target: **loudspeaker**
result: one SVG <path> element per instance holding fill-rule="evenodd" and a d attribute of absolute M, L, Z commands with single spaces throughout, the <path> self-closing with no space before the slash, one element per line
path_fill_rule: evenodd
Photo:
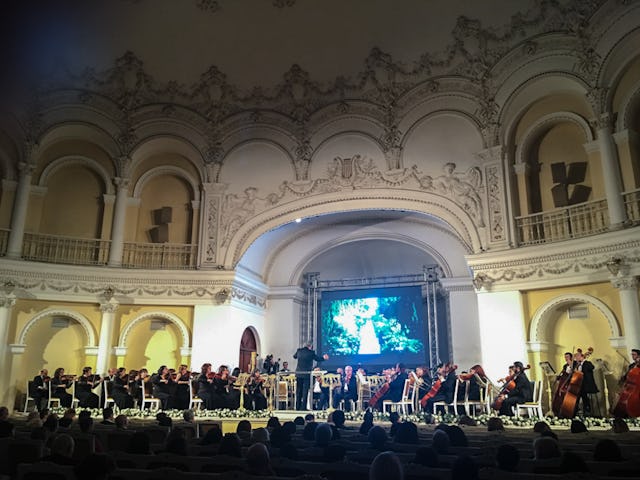
<path fill-rule="evenodd" d="M 153 228 L 149 230 L 149 235 L 152 243 L 166 243 L 169 241 L 168 236 L 168 224 L 164 224 Z"/>
<path fill-rule="evenodd" d="M 157 225 L 169 224 L 172 220 L 172 207 L 163 207 L 153 211 L 154 219 L 154 224 Z"/>
<path fill-rule="evenodd" d="M 554 202 L 554 205 L 556 208 L 561 207 L 565 207 L 569 205 L 567 189 L 566 185 L 562 184 L 553 186 L 551 190 Z"/>
<path fill-rule="evenodd" d="M 587 162 L 574 162 L 569 165 L 567 176 L 567 183 L 572 184 L 578 184 L 584 181 L 586 176 Z"/>
<path fill-rule="evenodd" d="M 572 193 L 570 197 L 570 205 L 574 205 L 588 201 L 592 188 L 584 185 L 575 185 L 573 189 Z"/>
<path fill-rule="evenodd" d="M 551 169 L 553 182 L 563 184 L 567 182 L 566 167 L 564 162 L 559 163 L 554 163 L 550 165 Z"/>

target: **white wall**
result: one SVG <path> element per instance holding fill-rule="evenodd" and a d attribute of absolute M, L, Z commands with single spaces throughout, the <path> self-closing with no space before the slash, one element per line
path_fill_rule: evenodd
<path fill-rule="evenodd" d="M 466 283 L 471 284 L 470 277 L 461 279 L 443 279 L 442 283 L 449 291 L 449 300 L 453 356 L 451 360 L 459 366 L 459 371 L 466 370 L 475 364 L 482 363 L 482 348 L 478 341 L 480 337 L 480 324 L 478 318 L 478 305 L 475 293 L 472 288 L 452 287 L 452 280 L 459 280 L 460 285 Z"/>
<path fill-rule="evenodd" d="M 289 361 L 289 368 L 294 368 L 296 364 L 292 357 L 299 345 L 301 307 L 300 300 L 303 291 L 297 286 L 283 289 L 272 289 L 268 302 L 268 307 L 266 317 L 267 331 L 265 339 L 265 346 L 262 357 L 271 352 L 276 359 L 280 358 L 284 361 Z"/>

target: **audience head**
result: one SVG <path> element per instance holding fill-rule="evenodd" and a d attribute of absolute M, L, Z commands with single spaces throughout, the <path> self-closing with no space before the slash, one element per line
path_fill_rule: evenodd
<path fill-rule="evenodd" d="M 114 412 L 113 408 L 111 407 L 107 407 L 103 409 L 103 420 L 113 420 Z"/>
<path fill-rule="evenodd" d="M 79 420 L 83 418 L 91 418 L 91 411 L 87 410 L 81 410 L 78 415 L 78 418 Z"/>
<path fill-rule="evenodd" d="M 288 421 L 289 422 L 285 422 L 282 426 L 283 431 L 288 435 L 291 436 L 291 435 L 295 435 L 297 428 L 294 422 Z"/>
<path fill-rule="evenodd" d="M 310 413 L 309 413 L 305 415 L 304 419 L 305 423 L 308 423 L 315 422 L 315 418 L 314 414 Z"/>
<path fill-rule="evenodd" d="M 333 421 L 334 425 L 338 428 L 343 428 L 345 423 L 345 415 L 343 411 L 341 410 L 335 410 L 333 413 Z"/>
<path fill-rule="evenodd" d="M 311 422 L 306 424 L 303 430 L 303 438 L 304 440 L 311 441 L 315 440 L 315 432 L 318 425 L 319 424 L 315 422 Z"/>
<path fill-rule="evenodd" d="M 388 439 L 386 431 L 381 427 L 376 425 L 371 428 L 368 433 L 368 440 L 370 443 L 372 448 L 379 450 L 383 449 Z"/>
<path fill-rule="evenodd" d="M 252 434 L 252 438 L 254 442 L 258 443 L 262 443 L 266 445 L 270 444 L 270 436 L 269 432 L 266 428 L 262 427 L 253 430 Z"/>
<path fill-rule="evenodd" d="M 248 433 L 250 434 L 252 429 L 251 423 L 250 421 L 245 419 L 246 420 L 242 420 L 237 424 L 236 433 L 240 434 L 241 432 Z"/>
<path fill-rule="evenodd" d="M 370 467 L 369 474 L 369 480 L 404 480 L 404 469 L 399 459 L 395 453 L 388 451 L 379 454 L 375 457 Z"/>
<path fill-rule="evenodd" d="M 93 419 L 89 416 L 90 417 L 84 416 L 83 416 L 78 419 L 78 425 L 82 433 L 88 433 L 92 431 L 94 423 Z"/>
<path fill-rule="evenodd" d="M 399 422 L 400 420 L 400 416 L 398 412 L 394 411 L 389 414 L 389 419 L 391 423 L 391 424 L 395 424 Z"/>
<path fill-rule="evenodd" d="M 451 425 L 447 427 L 446 432 L 449 437 L 450 441 L 450 445 L 453 447 L 467 447 L 468 443 L 466 435 L 460 427 L 456 425 Z"/>
<path fill-rule="evenodd" d="M 421 465 L 427 467 L 438 467 L 438 454 L 433 448 L 429 447 L 419 447 L 415 452 L 413 463 Z"/>
<path fill-rule="evenodd" d="M 474 419 L 466 415 L 463 415 L 459 418 L 458 423 L 459 425 L 472 426 L 477 426 L 477 421 Z"/>
<path fill-rule="evenodd" d="M 241 443 L 240 439 L 237 434 L 233 433 L 228 433 L 223 436 L 218 451 L 218 455 L 226 455 L 234 457 L 242 458 Z"/>
<path fill-rule="evenodd" d="M 74 453 L 75 443 L 73 439 L 70 435 L 66 434 L 58 434 L 54 439 L 51 448 L 51 453 L 55 455 L 61 456 L 67 458 L 72 458 Z"/>
<path fill-rule="evenodd" d="M 57 431 L 58 427 L 58 418 L 56 414 L 49 414 L 43 424 L 43 427 L 47 429 L 50 433 L 54 433 Z"/>
<path fill-rule="evenodd" d="M 571 433 L 584 433 L 588 431 L 587 428 L 583 422 L 579 420 L 575 419 L 571 421 Z"/>
<path fill-rule="evenodd" d="M 329 445 L 325 447 L 324 454 L 324 462 L 343 462 L 345 458 L 346 453 L 346 449 L 343 445 L 338 445 L 332 444 L 334 445 Z"/>
<path fill-rule="evenodd" d="M 305 424 L 305 420 L 302 416 L 298 416 L 296 417 L 295 417 L 294 421 L 293 421 L 296 426 L 304 426 Z"/>
<path fill-rule="evenodd" d="M 323 423 L 318 425 L 315 431 L 315 443 L 317 446 L 324 447 L 328 445 L 332 439 L 333 435 L 332 427 L 328 423 Z"/>
<path fill-rule="evenodd" d="M 596 444 L 594 450 L 594 454 L 593 459 L 596 461 L 623 461 L 621 450 L 618 444 L 614 440 L 608 439 L 600 439 Z"/>
<path fill-rule="evenodd" d="M 115 425 L 117 429 L 124 430 L 128 428 L 128 417 L 123 414 L 119 414 L 115 419 Z"/>
<path fill-rule="evenodd" d="M 204 445 L 219 444 L 223 437 L 222 431 L 218 424 L 214 424 L 205 434 L 201 440 L 199 444 Z"/>
<path fill-rule="evenodd" d="M 188 409 L 183 411 L 183 420 L 186 422 L 191 423 L 194 421 L 195 415 L 193 410 Z"/>
<path fill-rule="evenodd" d="M 499 469 L 504 471 L 515 472 L 517 468 L 520 458 L 519 450 L 511 444 L 504 444 L 499 446 L 496 455 L 496 463 Z"/>
<path fill-rule="evenodd" d="M 498 417 L 490 417 L 487 423 L 487 431 L 503 431 L 505 430 L 503 421 Z"/>
<path fill-rule="evenodd" d="M 470 457 L 466 455 L 462 456 L 459 456 L 454 462 L 452 466 L 451 473 L 451 480 L 477 480 L 479 477 L 479 471 L 478 466 L 474 460 Z"/>
<path fill-rule="evenodd" d="M 626 422 L 623 418 L 619 417 L 615 417 L 613 421 L 612 426 L 612 431 L 615 433 L 625 433 L 629 432 L 629 428 Z"/>
<path fill-rule="evenodd" d="M 130 454 L 141 454 L 146 455 L 151 454 L 150 439 L 148 434 L 143 431 L 133 433 L 129 439 L 129 443 L 126 452 Z"/>
<path fill-rule="evenodd" d="M 270 417 L 267 423 L 267 428 L 271 429 L 280 428 L 281 426 L 280 422 L 278 417 L 274 416 L 272 417 Z"/>
<path fill-rule="evenodd" d="M 535 433 L 541 434 L 542 433 L 550 430 L 550 426 L 544 421 L 539 421 L 534 424 L 533 431 Z"/>
<path fill-rule="evenodd" d="M 561 455 L 560 449 L 558 443 L 555 439 L 548 437 L 542 436 L 534 440 L 533 444 L 534 454 L 534 459 L 541 460 L 560 457 Z"/>
<path fill-rule="evenodd" d="M 26 425 L 31 428 L 35 428 L 43 426 L 42 425 L 42 421 L 40 418 L 40 412 L 36 411 L 33 411 L 28 414 Z"/>
<path fill-rule="evenodd" d="M 450 443 L 450 439 L 448 435 L 445 431 L 441 430 L 435 430 L 432 437 L 432 448 L 439 454 L 447 454 L 449 449 Z"/>
<path fill-rule="evenodd" d="M 0 421 L 7 421 L 9 417 L 9 411 L 7 407 L 5 406 L 0 406 Z"/>
<path fill-rule="evenodd" d="M 412 422 L 404 422 L 399 424 L 394 438 L 395 442 L 405 444 L 419 444 L 419 439 L 417 425 Z"/>
<path fill-rule="evenodd" d="M 274 475 L 271 465 L 269 452 L 266 446 L 261 443 L 255 443 L 248 448 L 245 459 L 247 466 L 247 472 L 254 475 L 261 475 L 263 476 Z"/>
<path fill-rule="evenodd" d="M 578 454 L 574 452 L 568 451 L 562 455 L 562 459 L 560 467 L 561 473 L 585 472 L 589 472 L 589 469 L 584 459 Z"/>
<path fill-rule="evenodd" d="M 106 480 L 110 474 L 114 472 L 116 467 L 114 460 L 109 456 L 102 454 L 97 454 L 93 453 L 84 458 L 76 468 L 76 478 L 81 479 Z"/>

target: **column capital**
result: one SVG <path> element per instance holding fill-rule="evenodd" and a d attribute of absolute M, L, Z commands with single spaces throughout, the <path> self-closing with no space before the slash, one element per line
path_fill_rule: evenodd
<path fill-rule="evenodd" d="M 1 295 L 0 298 L 0 308 L 5 308 L 10 309 L 14 306 L 16 302 L 16 298 L 15 295 L 10 294 L 12 295 Z"/>
<path fill-rule="evenodd" d="M 223 183 L 203 183 L 201 187 L 203 192 L 208 195 L 220 195 L 224 194 L 226 190 L 228 185 Z"/>
<path fill-rule="evenodd" d="M 130 178 L 122 177 L 115 177 L 113 180 L 114 183 L 118 189 L 118 190 L 123 189 L 127 189 L 129 186 L 131 181 Z"/>
<path fill-rule="evenodd" d="M 604 130 L 612 131 L 614 127 L 616 119 L 616 114 L 609 112 L 605 112 L 594 118 L 589 121 L 592 127 L 599 131 Z"/>
<path fill-rule="evenodd" d="M 619 277 L 615 277 L 611 279 L 611 282 L 614 287 L 619 290 L 633 290 L 637 289 L 638 283 L 639 283 L 637 278 L 632 276 L 623 276 Z"/>
<path fill-rule="evenodd" d="M 24 161 L 20 161 L 17 166 L 19 172 L 21 177 L 22 176 L 31 175 L 35 169 L 35 165 L 29 162 Z"/>
<path fill-rule="evenodd" d="M 100 303 L 100 309 L 103 314 L 106 313 L 115 313 L 119 307 L 121 305 L 117 302 L 112 300 L 108 300 L 110 301 Z"/>
<path fill-rule="evenodd" d="M 519 176 L 522 175 L 528 175 L 530 171 L 530 167 L 529 164 L 525 163 L 515 163 L 513 166 L 513 170 L 515 174 Z"/>

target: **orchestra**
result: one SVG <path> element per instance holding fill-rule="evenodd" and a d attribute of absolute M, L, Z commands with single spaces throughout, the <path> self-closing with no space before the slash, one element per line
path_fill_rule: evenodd
<path fill-rule="evenodd" d="M 300 375 L 279 369 L 271 356 L 263 363 L 264 371 L 256 369 L 250 374 L 230 375 L 228 366 L 222 365 L 213 374 L 211 363 L 204 363 L 199 372 L 190 372 L 187 365 L 181 364 L 176 371 L 162 364 L 151 377 L 146 368 L 128 371 L 124 367 L 110 368 L 104 376 L 94 374 L 91 367 L 83 367 L 81 376 L 67 375 L 62 367 L 56 369 L 53 376 L 49 378 L 47 369 L 42 369 L 29 384 L 29 391 L 38 410 L 45 408 L 50 390 L 51 397 L 59 399 L 60 407 L 69 408 L 76 401 L 80 408 L 98 408 L 103 406 L 106 396 L 110 396 L 118 409 L 132 408 L 143 399 L 142 393 L 160 400 L 160 409 L 187 409 L 191 403 L 191 396 L 197 396 L 202 402 L 202 409 L 231 409 L 264 410 L 275 406 L 273 388 L 284 376 L 291 376 L 294 382 Z M 458 381 L 458 404 L 468 401 L 479 402 L 488 397 L 494 414 L 514 416 L 516 406 L 532 400 L 532 385 L 525 371 L 531 367 L 518 360 L 508 367 L 510 373 L 499 381 L 499 388 L 493 385 L 481 365 L 476 364 L 457 375 L 457 366 L 450 363 L 441 363 L 433 370 L 425 365 L 418 365 L 411 371 L 401 362 L 377 375 L 369 375 L 360 364 L 355 372 L 352 365 L 341 367 L 333 374 L 316 367 L 308 374 L 312 382 L 312 409 L 341 408 L 347 410 L 358 405 L 359 396 L 363 390 L 370 393 L 360 401 L 363 409 L 380 409 L 384 401 L 398 402 L 406 395 L 405 382 L 408 381 L 409 394 L 414 400 L 414 408 L 432 414 L 434 404 L 445 405 L 445 410 L 452 405 L 455 388 Z M 592 414 L 593 395 L 599 391 L 594 378 L 594 366 L 588 359 L 594 350 L 590 348 L 585 351 L 564 352 L 562 366 L 552 381 L 553 397 L 549 410 L 557 417 L 573 418 L 580 410 L 585 417 Z M 640 417 L 640 350 L 634 349 L 631 353 L 632 362 L 625 365 L 625 371 L 620 381 L 621 390 L 611 412 L 614 416 Z M 309 349 L 314 361 L 326 359 Z"/>

